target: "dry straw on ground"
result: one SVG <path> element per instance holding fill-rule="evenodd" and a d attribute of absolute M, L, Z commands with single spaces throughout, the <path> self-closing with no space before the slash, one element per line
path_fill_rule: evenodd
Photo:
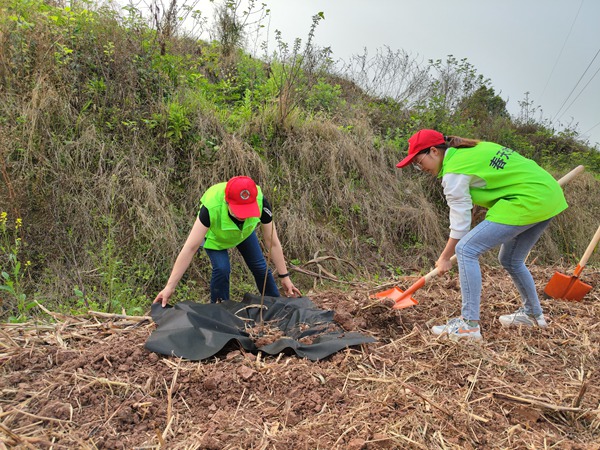
<path fill-rule="evenodd" d="M 362 330 L 376 336 L 380 342 L 343 351 L 317 363 L 286 355 L 270 357 L 245 353 L 234 345 L 209 361 L 193 362 L 151 354 L 142 347 L 153 326 L 148 319 L 114 315 L 81 317 L 55 316 L 55 323 L 2 325 L 0 329 L 0 359 L 2 366 L 0 413 L 0 448 L 255 449 L 361 449 L 404 448 L 425 449 L 526 448 L 597 449 L 600 438 L 600 376 L 598 371 L 600 332 L 600 271 L 589 268 L 583 279 L 596 287 L 582 303 L 542 300 L 551 326 L 547 329 L 502 329 L 496 316 L 513 310 L 518 302 L 512 283 L 501 269 L 484 267 L 483 344 L 456 343 L 432 337 L 427 327 L 459 313 L 459 294 L 455 277 L 441 278 L 416 294 L 420 304 L 397 312 L 368 297 L 368 290 L 314 292 L 308 295 L 321 307 L 335 310 L 335 320 L 347 330 Z M 534 273 L 541 291 L 553 271 L 537 269 Z"/>

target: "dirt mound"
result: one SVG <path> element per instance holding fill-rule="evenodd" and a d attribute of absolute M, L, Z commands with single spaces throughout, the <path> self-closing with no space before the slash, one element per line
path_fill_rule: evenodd
<path fill-rule="evenodd" d="M 324 291 L 308 294 L 320 308 L 335 310 L 335 321 L 346 330 L 371 333 L 379 342 L 341 351 L 324 361 L 313 362 L 288 355 L 269 356 L 249 354 L 232 345 L 209 361 L 198 363 L 151 354 L 142 347 L 154 326 L 148 321 L 57 316 L 54 324 L 4 324 L 0 330 L 1 362 L 0 444 L 10 447 L 38 448 L 301 449 L 329 448 L 352 449 L 415 448 L 600 448 L 600 377 L 599 372 L 600 298 L 596 287 L 581 304 L 546 299 L 542 302 L 551 325 L 546 329 L 504 329 L 499 324 L 496 317 L 518 307 L 517 293 L 503 270 L 485 267 L 482 330 L 485 340 L 482 344 L 450 342 L 432 337 L 427 328 L 460 313 L 460 296 L 455 278 L 439 279 L 414 295 L 421 304 L 396 312 L 378 301 L 370 300 L 367 292 Z M 600 287 L 600 272 L 589 269 L 583 280 Z M 537 270 L 540 291 L 553 272 Z"/>

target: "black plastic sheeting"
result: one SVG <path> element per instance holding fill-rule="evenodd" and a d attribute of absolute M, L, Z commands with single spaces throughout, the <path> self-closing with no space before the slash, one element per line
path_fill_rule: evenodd
<path fill-rule="evenodd" d="M 355 332 L 346 332 L 333 321 L 334 312 L 317 308 L 308 297 L 296 298 L 264 297 L 262 319 L 264 324 L 282 330 L 285 336 L 265 346 L 257 347 L 245 330 L 255 327 L 260 321 L 260 297 L 246 293 L 242 302 L 226 301 L 221 303 L 203 304 L 188 301 L 164 308 L 158 303 L 152 305 L 151 316 L 158 327 L 147 339 L 145 346 L 150 351 L 165 355 L 181 357 L 196 361 L 208 358 L 216 354 L 232 341 L 236 341 L 246 350 L 252 352 L 260 351 L 271 355 L 275 355 L 288 350 L 314 361 L 322 359 L 345 348 L 366 343 L 377 342 L 374 337 Z M 309 345 L 299 342 L 302 337 L 317 335 Z"/>

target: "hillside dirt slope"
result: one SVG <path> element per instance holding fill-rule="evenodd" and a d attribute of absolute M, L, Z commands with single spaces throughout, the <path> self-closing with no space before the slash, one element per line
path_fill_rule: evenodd
<path fill-rule="evenodd" d="M 460 298 L 456 276 L 438 279 L 414 295 L 421 304 L 396 312 L 378 301 L 370 300 L 367 291 L 326 290 L 307 294 L 319 307 L 336 311 L 336 321 L 346 329 L 371 333 L 379 342 L 345 350 L 317 363 L 289 355 L 268 356 L 245 353 L 233 344 L 210 361 L 194 362 L 153 354 L 144 349 L 144 342 L 155 327 L 151 322 L 112 318 L 55 316 L 55 324 L 3 324 L 0 329 L 1 396 L 0 405 L 0 448 L 167 449 L 470 449 L 531 448 L 600 449 L 600 271 L 588 267 L 582 279 L 595 287 L 582 303 L 542 300 L 551 326 L 546 329 L 502 329 L 496 317 L 512 311 L 519 305 L 515 290 L 506 273 L 497 268 L 483 267 L 485 298 L 482 305 L 483 343 L 456 343 L 433 337 L 428 328 L 460 313 Z M 540 293 L 554 270 L 533 268 Z M 403 280 L 400 285 L 407 287 L 412 280 Z"/>

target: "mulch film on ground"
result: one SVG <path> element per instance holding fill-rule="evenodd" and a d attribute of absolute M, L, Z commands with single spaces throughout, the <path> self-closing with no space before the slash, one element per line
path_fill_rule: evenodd
<path fill-rule="evenodd" d="M 177 356 L 192 360 L 203 360 L 214 355 L 233 342 L 237 343 L 246 351 L 255 353 L 260 351 L 270 355 L 276 355 L 282 352 L 293 352 L 312 361 L 317 361 L 345 348 L 357 345 L 375 342 L 373 337 L 357 332 L 347 332 L 334 322 L 334 312 L 317 308 L 309 298 L 285 298 L 263 297 L 247 294 L 241 302 L 227 301 L 221 303 L 203 304 L 184 302 L 165 308 L 156 303 L 152 307 L 151 315 L 158 328 L 149 337 L 145 346 L 148 350 L 169 356 Z"/>
<path fill-rule="evenodd" d="M 397 312 L 370 298 L 368 289 L 334 290 L 307 293 L 318 308 L 334 311 L 334 321 L 346 331 L 376 336 L 378 342 L 347 348 L 316 362 L 284 352 L 274 356 L 246 351 L 234 341 L 214 356 L 200 362 L 159 355 L 143 347 L 156 328 L 150 317 L 140 318 L 94 315 L 86 317 L 54 316 L 54 323 L 3 324 L 0 329 L 0 448 L 53 449 L 401 449 L 600 449 L 600 377 L 599 373 L 600 311 L 600 271 L 588 268 L 581 279 L 595 287 L 581 304 L 547 299 L 542 301 L 550 324 L 548 329 L 507 329 L 500 326 L 496 317 L 515 310 L 519 301 L 511 281 L 501 269 L 483 267 L 484 287 L 482 330 L 485 339 L 481 344 L 435 339 L 428 328 L 460 313 L 460 297 L 456 277 L 440 278 L 415 294 L 420 304 Z M 533 269 L 540 294 L 554 270 Z M 399 281 L 405 288 L 413 279 Z"/>

